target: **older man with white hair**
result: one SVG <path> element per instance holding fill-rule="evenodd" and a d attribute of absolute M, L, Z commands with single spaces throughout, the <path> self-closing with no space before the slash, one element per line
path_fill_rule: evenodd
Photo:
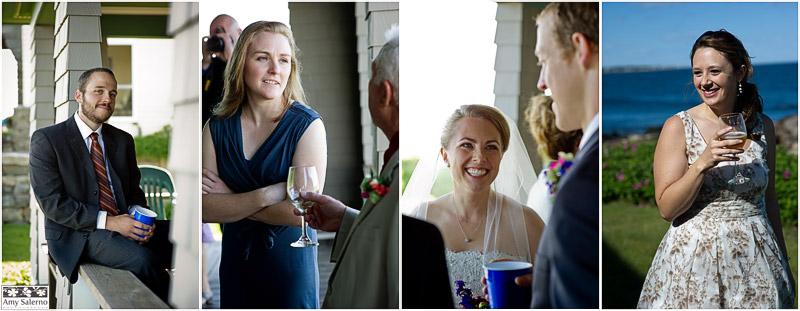
<path fill-rule="evenodd" d="M 327 292 L 322 307 L 339 309 L 358 308 L 399 308 L 399 189 L 400 185 L 398 153 L 399 137 L 399 59 L 399 31 L 395 25 L 386 33 L 387 41 L 372 64 L 372 77 L 369 83 L 369 109 L 373 122 L 390 140 L 389 148 L 384 152 L 384 164 L 379 176 L 375 176 L 373 185 L 368 192 L 369 196 L 360 212 L 327 195 L 312 193 L 302 193 L 303 199 L 316 202 L 305 217 L 312 228 L 337 233 L 331 256 L 336 265 L 329 280 Z"/>

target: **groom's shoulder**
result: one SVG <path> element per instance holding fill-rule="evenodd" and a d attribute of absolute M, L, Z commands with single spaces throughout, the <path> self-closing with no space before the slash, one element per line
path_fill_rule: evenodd
<path fill-rule="evenodd" d="M 583 156 L 579 159 L 579 162 L 573 164 L 573 169 L 576 170 L 576 177 L 583 179 L 591 179 L 595 182 L 598 182 L 597 178 L 599 175 L 599 144 L 596 140 L 584 146 L 587 149 Z"/>

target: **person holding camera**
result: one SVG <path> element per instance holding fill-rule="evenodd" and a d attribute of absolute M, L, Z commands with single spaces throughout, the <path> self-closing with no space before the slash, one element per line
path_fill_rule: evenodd
<path fill-rule="evenodd" d="M 201 127 L 210 118 L 213 107 L 221 101 L 223 92 L 224 82 L 224 73 L 227 62 L 233 52 L 234 47 L 242 31 L 237 21 L 232 17 L 226 14 L 220 14 L 211 21 L 209 36 L 202 37 L 202 49 L 203 55 L 202 66 L 203 70 L 202 93 L 202 103 L 203 107 Z"/>

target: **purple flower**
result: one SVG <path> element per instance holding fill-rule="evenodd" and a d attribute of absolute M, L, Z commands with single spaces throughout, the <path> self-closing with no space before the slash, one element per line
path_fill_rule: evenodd
<path fill-rule="evenodd" d="M 650 179 L 648 178 L 649 179 L 645 179 L 642 183 L 642 185 L 648 185 L 650 183 Z"/>
<path fill-rule="evenodd" d="M 618 181 L 622 181 L 624 179 L 624 175 L 621 173 L 617 172 L 616 175 L 616 177 Z"/>
<path fill-rule="evenodd" d="M 636 151 L 638 147 L 636 146 L 638 145 L 632 145 L 631 147 L 631 151 L 634 152 Z"/>
<path fill-rule="evenodd" d="M 640 188 L 640 184 L 636 183 L 638 184 L 632 184 L 632 188 L 635 190 Z"/>
<path fill-rule="evenodd" d="M 626 150 L 628 149 L 628 143 L 627 141 L 623 141 L 623 149 Z"/>
<path fill-rule="evenodd" d="M 559 175 L 563 176 L 566 172 L 571 166 L 573 164 L 570 160 L 570 162 L 564 162 L 560 168 L 559 171 Z M 562 158 L 561 160 L 563 160 Z"/>
<path fill-rule="evenodd" d="M 603 168 L 606 168 L 608 165 L 608 163 L 606 162 L 603 163 Z"/>
<path fill-rule="evenodd" d="M 789 171 L 785 171 L 783 174 L 783 178 L 786 179 L 788 179 L 791 175 Z"/>

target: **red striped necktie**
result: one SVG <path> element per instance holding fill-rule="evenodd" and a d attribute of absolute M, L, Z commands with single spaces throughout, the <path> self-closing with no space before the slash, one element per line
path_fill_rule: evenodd
<path fill-rule="evenodd" d="M 99 201 L 101 209 L 116 217 L 118 212 L 115 206 L 115 202 L 111 190 L 106 169 L 103 154 L 98 139 L 98 134 L 94 132 L 90 134 L 92 142 L 91 145 L 91 155 L 97 177 L 97 180 L 99 188 Z"/>

